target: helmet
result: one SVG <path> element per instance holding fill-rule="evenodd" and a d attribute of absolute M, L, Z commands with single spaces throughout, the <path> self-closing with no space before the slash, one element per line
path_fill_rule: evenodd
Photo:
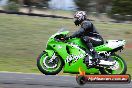
<path fill-rule="evenodd" d="M 87 16 L 85 11 L 77 11 L 74 15 L 74 20 L 75 18 L 74 22 L 76 26 L 79 26 L 79 23 L 80 25 L 82 21 L 86 19 Z"/>

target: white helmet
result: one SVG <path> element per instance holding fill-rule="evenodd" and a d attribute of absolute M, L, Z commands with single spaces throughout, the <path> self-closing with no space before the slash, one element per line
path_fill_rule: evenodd
<path fill-rule="evenodd" d="M 74 14 L 74 18 L 75 18 L 80 21 L 83 20 L 85 20 L 87 16 L 86 17 L 86 12 L 84 11 L 78 11 Z"/>
<path fill-rule="evenodd" d="M 86 19 L 87 16 L 85 11 L 77 11 L 74 15 L 74 20 L 75 18 L 74 22 L 76 26 L 79 26 L 79 23 L 80 25 L 82 21 Z"/>

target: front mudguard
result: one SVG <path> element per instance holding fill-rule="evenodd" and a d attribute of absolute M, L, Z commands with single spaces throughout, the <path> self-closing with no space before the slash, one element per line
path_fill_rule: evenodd
<path fill-rule="evenodd" d="M 54 53 L 54 51 L 53 50 L 47 50 L 43 51 L 46 52 L 48 55 L 50 59 L 53 55 Z"/>

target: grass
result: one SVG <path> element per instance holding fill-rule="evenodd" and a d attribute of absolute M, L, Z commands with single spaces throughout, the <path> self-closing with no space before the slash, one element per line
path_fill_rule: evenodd
<path fill-rule="evenodd" d="M 36 59 L 37 57 L 45 48 L 46 43 L 49 37 L 53 34 L 59 29 L 63 27 L 71 31 L 72 32 L 77 31 L 75 30 L 79 28 L 77 27 L 75 27 L 73 23 L 73 20 L 64 19 L 48 18 L 34 17 L 24 16 L 14 15 L 0 14 L 0 71 L 7 71 L 22 72 L 26 72 L 26 73 L 30 72 L 37 73 L 39 72 L 36 66 Z M 130 45 L 132 44 L 132 24 L 106 23 L 97 22 L 93 22 L 98 30 L 103 36 L 106 39 L 124 39 L 128 42 L 126 43 Z M 126 48 L 121 55 L 126 61 L 128 65 L 128 73 L 131 74 L 132 74 L 132 59 L 131 61 L 132 53 L 132 48 Z"/>

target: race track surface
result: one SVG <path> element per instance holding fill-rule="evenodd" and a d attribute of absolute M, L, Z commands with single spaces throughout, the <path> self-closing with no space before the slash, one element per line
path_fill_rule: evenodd
<path fill-rule="evenodd" d="M 128 84 L 87 84 L 83 86 L 79 86 L 76 82 L 75 77 L 71 76 L 48 76 L 40 74 L 29 74 L 15 73 L 11 73 L 1 72 L 0 75 L 0 88 L 132 88 L 132 83 Z"/>

